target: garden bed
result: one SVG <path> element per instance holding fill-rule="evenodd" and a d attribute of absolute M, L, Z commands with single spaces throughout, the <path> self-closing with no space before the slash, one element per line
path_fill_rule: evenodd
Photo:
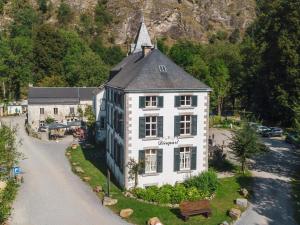
<path fill-rule="evenodd" d="M 239 191 L 241 187 L 247 187 L 251 181 L 251 177 L 234 176 L 229 178 L 219 179 L 219 186 L 215 198 L 211 201 L 212 211 L 212 217 L 206 219 L 202 215 L 191 217 L 187 224 L 192 225 L 200 224 L 205 225 L 217 225 L 225 220 L 229 222 L 231 219 L 228 215 L 228 210 L 233 207 L 236 207 L 234 200 L 240 197 Z M 121 209 L 127 208 L 131 208 L 134 212 L 128 220 L 129 221 L 135 224 L 145 224 L 148 219 L 152 217 L 159 217 L 163 224 L 181 225 L 185 222 L 179 217 L 179 208 L 173 208 L 157 205 L 149 204 L 145 202 L 138 201 L 137 199 L 125 197 L 120 189 L 116 185 L 112 184 L 111 186 L 110 193 L 113 198 L 118 199 L 118 203 L 115 205 L 110 207 L 114 212 L 119 213 Z M 74 171 L 76 166 L 81 168 L 85 173 L 77 173 L 82 179 L 86 176 L 90 178 L 87 182 L 93 190 L 97 186 L 101 185 L 105 191 L 107 189 L 105 172 L 106 174 L 104 147 L 83 149 L 79 146 L 76 150 L 68 149 L 69 154 L 67 154 Z M 98 195 L 102 200 L 103 193 L 99 192 Z"/>

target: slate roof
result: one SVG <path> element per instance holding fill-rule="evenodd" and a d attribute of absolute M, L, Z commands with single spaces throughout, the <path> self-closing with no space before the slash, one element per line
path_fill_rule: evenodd
<path fill-rule="evenodd" d="M 161 90 L 199 90 L 210 91 L 210 88 L 206 85 L 186 72 L 165 55 L 157 49 L 154 49 L 149 53 L 144 58 L 142 52 L 134 53 L 130 55 L 126 58 L 113 69 L 113 71 L 120 71 L 106 84 L 109 86 L 122 89 L 126 91 Z M 166 72 L 160 70 L 161 65 L 165 67 Z"/>
<path fill-rule="evenodd" d="M 148 31 L 144 22 L 144 18 L 142 18 L 142 20 L 136 37 L 134 43 L 135 43 L 135 47 L 133 51 L 133 53 L 136 53 L 142 51 L 142 46 L 153 46 L 151 42 L 151 40 Z"/>
<path fill-rule="evenodd" d="M 78 87 L 30 87 L 29 89 L 28 100 L 28 104 L 79 104 L 81 100 L 82 101 L 91 101 L 93 98 L 94 92 L 96 88 L 94 87 L 84 87 L 86 88 Z"/>

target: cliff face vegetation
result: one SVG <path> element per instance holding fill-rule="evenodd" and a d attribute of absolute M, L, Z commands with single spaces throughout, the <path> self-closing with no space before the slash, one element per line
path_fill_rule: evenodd
<path fill-rule="evenodd" d="M 108 37 L 113 37 L 115 44 L 123 44 L 127 41 L 131 41 L 136 33 L 143 12 L 144 17 L 152 38 L 157 37 L 168 37 L 173 40 L 181 38 L 187 38 L 196 41 L 207 42 L 216 35 L 228 37 L 232 34 L 242 36 L 247 28 L 255 18 L 255 0 L 160 0 L 104 0 L 107 10 L 111 13 L 113 20 L 113 24 L 104 30 Z M 68 4 L 71 8 L 73 16 L 72 23 L 75 28 L 79 23 L 80 17 L 84 14 L 93 16 L 98 0 L 28 0 L 33 7 L 37 9 L 44 3 L 47 8 L 44 18 L 48 23 L 57 23 L 58 9 L 62 2 Z M 0 5 L 3 1 L 3 13 L 0 18 L 0 25 L 2 28 L 6 25 L 11 22 L 10 11 L 10 0 L 0 0 Z"/>

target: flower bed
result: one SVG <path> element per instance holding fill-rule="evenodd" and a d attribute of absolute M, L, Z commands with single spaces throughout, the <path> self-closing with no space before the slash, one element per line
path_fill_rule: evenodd
<path fill-rule="evenodd" d="M 132 195 L 139 199 L 149 202 L 154 202 L 160 204 L 179 204 L 181 201 L 186 200 L 192 201 L 204 199 L 211 199 L 218 187 L 218 182 L 216 173 L 212 170 L 209 170 L 200 174 L 196 176 L 192 177 L 181 184 L 176 184 L 175 186 L 169 185 L 164 185 L 160 187 L 154 186 L 149 187 L 145 188 L 135 188 L 131 190 Z"/>

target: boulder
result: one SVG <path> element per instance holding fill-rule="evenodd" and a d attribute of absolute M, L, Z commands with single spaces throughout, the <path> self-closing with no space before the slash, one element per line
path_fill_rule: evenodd
<path fill-rule="evenodd" d="M 239 207 L 247 208 L 248 204 L 248 200 L 243 198 L 239 198 L 237 199 L 236 200 L 236 205 L 241 206 Z"/>
<path fill-rule="evenodd" d="M 104 191 L 103 190 L 102 186 L 99 185 L 97 186 L 92 190 L 97 193 Z"/>
<path fill-rule="evenodd" d="M 127 218 L 131 216 L 133 212 L 133 210 L 129 208 L 125 209 L 122 209 L 120 212 L 120 217 L 125 218 Z"/>
<path fill-rule="evenodd" d="M 109 206 L 117 204 L 118 201 L 119 200 L 108 197 L 104 197 L 103 201 L 103 205 L 105 206 Z"/>
<path fill-rule="evenodd" d="M 78 145 L 76 144 L 72 144 L 71 148 L 74 150 L 77 149 Z"/>
<path fill-rule="evenodd" d="M 84 178 L 83 176 L 83 180 L 86 182 L 89 182 L 91 179 L 91 177 L 86 176 Z"/>
<path fill-rule="evenodd" d="M 6 188 L 7 184 L 5 181 L 0 181 L 0 192 L 4 190 Z"/>
<path fill-rule="evenodd" d="M 249 193 L 247 189 L 243 188 L 240 189 L 240 193 L 243 197 L 247 197 Z"/>
<path fill-rule="evenodd" d="M 71 155 L 71 153 L 70 152 L 66 152 L 66 156 L 70 157 Z"/>
<path fill-rule="evenodd" d="M 228 225 L 230 224 L 226 221 L 224 221 L 219 225 Z"/>
<path fill-rule="evenodd" d="M 239 219 L 240 215 L 241 217 L 241 210 L 234 208 L 233 208 L 229 210 L 229 216 L 233 219 L 235 220 Z"/>
<path fill-rule="evenodd" d="M 77 166 L 79 164 L 75 162 L 72 163 L 73 166 Z"/>
<path fill-rule="evenodd" d="M 77 166 L 76 168 L 75 166 L 75 172 L 78 173 L 84 173 L 84 171 L 81 167 Z"/>
<path fill-rule="evenodd" d="M 131 192 L 127 191 L 124 193 L 125 198 L 126 197 L 133 198 L 134 196 Z"/>
<path fill-rule="evenodd" d="M 160 221 L 158 217 L 154 217 L 149 219 L 147 224 L 150 225 L 163 225 Z"/>

